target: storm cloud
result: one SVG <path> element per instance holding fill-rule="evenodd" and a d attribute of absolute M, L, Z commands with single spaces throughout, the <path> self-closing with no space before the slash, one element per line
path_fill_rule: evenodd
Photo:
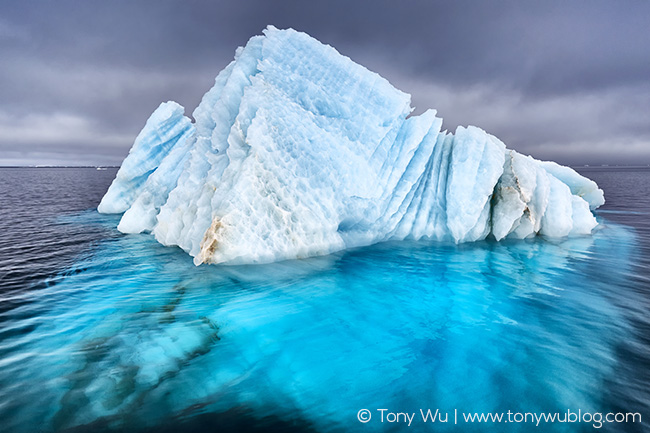
<path fill-rule="evenodd" d="M 189 115 L 218 73 L 232 58 L 235 49 L 270 24 L 304 31 L 390 80 L 398 88 L 412 94 L 417 113 L 433 107 L 444 120 L 443 128 L 453 131 L 457 125 L 474 124 L 498 136 L 510 147 L 539 158 L 552 159 L 565 164 L 650 164 L 650 1 L 556 1 L 534 2 L 508 1 L 301 1 L 63 1 L 3 2 L 0 6 L 0 165 L 47 164 L 72 165 L 118 165 L 149 115 L 162 101 L 175 100 L 184 105 Z"/>

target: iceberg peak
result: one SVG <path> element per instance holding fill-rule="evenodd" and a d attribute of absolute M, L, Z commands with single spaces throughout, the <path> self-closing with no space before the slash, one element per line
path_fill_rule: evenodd
<path fill-rule="evenodd" d="M 442 122 L 433 109 L 411 117 L 410 95 L 393 87 L 387 80 L 338 53 L 335 49 L 297 31 L 269 26 L 262 36 L 256 36 L 237 50 L 234 60 L 221 71 L 193 114 L 194 125 L 176 102 L 165 102 L 151 115 L 98 208 L 101 213 L 124 213 L 117 229 L 125 233 L 151 232 L 161 244 L 179 246 L 193 256 L 195 263 L 261 263 L 326 254 L 346 248 L 362 246 L 388 240 L 429 238 L 442 241 L 465 242 L 485 239 L 524 238 L 538 234 L 553 237 L 587 234 L 598 224 L 590 210 L 604 204 L 603 194 L 596 184 L 570 168 L 536 160 L 508 149 L 500 140 L 477 127 L 457 128 L 454 134 L 441 130 Z"/>

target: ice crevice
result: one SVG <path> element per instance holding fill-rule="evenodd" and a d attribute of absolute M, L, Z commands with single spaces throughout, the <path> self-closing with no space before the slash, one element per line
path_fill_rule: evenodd
<path fill-rule="evenodd" d="M 262 263 L 327 254 L 338 250 L 391 240 L 424 238 L 457 243 L 493 238 L 497 240 L 535 236 L 560 237 L 590 234 L 597 223 L 591 211 L 604 203 L 603 193 L 596 183 L 555 162 L 539 161 L 509 149 L 497 138 L 476 127 L 458 127 L 453 134 L 442 130 L 442 122 L 434 109 L 417 116 L 411 115 L 410 96 L 393 87 L 388 81 L 304 33 L 270 27 L 237 50 L 234 60 L 222 71 L 193 113 L 195 123 L 185 116 L 182 106 L 172 101 L 161 104 L 147 121 L 98 208 L 101 213 L 124 213 L 117 229 L 125 233 L 151 232 L 161 244 L 179 246 L 193 256 L 195 263 Z"/>

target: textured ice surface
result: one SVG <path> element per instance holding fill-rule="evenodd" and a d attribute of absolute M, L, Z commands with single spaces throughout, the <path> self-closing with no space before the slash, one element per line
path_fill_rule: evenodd
<path fill-rule="evenodd" d="M 590 211 L 604 203 L 603 194 L 596 184 L 570 169 L 551 162 L 541 162 L 507 149 L 499 139 L 476 127 L 458 128 L 453 135 L 441 129 L 442 121 L 433 110 L 409 118 L 410 96 L 394 88 L 389 82 L 303 33 L 270 27 L 237 50 L 235 59 L 217 77 L 214 85 L 194 112 L 195 125 L 182 115 L 182 108 L 173 102 L 163 104 L 149 119 L 98 209 L 105 213 L 125 213 L 118 227 L 124 233 L 152 232 L 161 244 L 179 246 L 195 258 L 195 263 L 259 263 L 327 254 L 341 249 L 391 240 L 428 238 L 442 241 L 463 242 L 493 238 L 524 238 L 538 234 L 555 237 L 590 233 L 597 223 Z"/>
<path fill-rule="evenodd" d="M 186 140 L 194 130 L 191 120 L 183 115 L 184 109 L 179 104 L 170 101 L 159 106 L 147 121 L 145 126 L 136 139 L 134 144 L 103 199 L 98 207 L 100 213 L 120 213 L 128 211 L 123 221 L 130 228 L 129 220 L 134 219 L 133 215 L 138 212 L 147 213 L 155 201 L 159 202 L 158 207 L 164 203 L 170 190 L 174 188 L 187 153 Z"/>

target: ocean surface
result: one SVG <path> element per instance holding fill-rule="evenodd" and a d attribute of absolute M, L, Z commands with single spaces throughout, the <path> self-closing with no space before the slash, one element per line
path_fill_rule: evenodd
<path fill-rule="evenodd" d="M 122 235 L 115 229 L 120 217 L 100 215 L 94 210 L 116 173 L 116 168 L 0 168 L 0 432 L 176 432 L 229 431 L 299 432 L 444 431 L 457 432 L 582 431 L 648 432 L 650 424 L 650 168 L 608 168 L 578 169 L 604 188 L 607 204 L 596 213 L 600 223 L 593 236 L 553 241 L 541 239 L 452 245 L 427 242 L 386 243 L 317 258 L 257 266 L 193 266 L 191 258 L 179 249 L 160 246 L 150 235 Z M 640 413 L 643 422 L 577 422 L 501 422 L 465 422 L 466 412 L 518 413 L 602 413 Z M 417 413 L 411 427 L 399 416 L 390 422 L 389 412 Z M 419 410 L 440 411 L 436 423 L 422 421 Z M 358 417 L 360 409 L 370 410 L 371 419 L 363 424 Z"/>

